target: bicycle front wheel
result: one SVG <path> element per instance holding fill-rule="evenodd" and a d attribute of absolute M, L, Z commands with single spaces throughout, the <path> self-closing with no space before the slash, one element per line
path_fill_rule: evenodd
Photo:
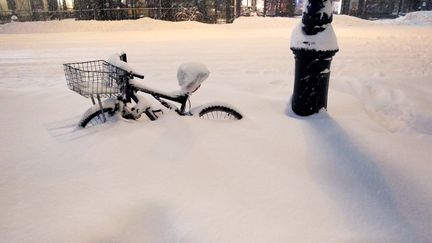
<path fill-rule="evenodd" d="M 99 106 L 97 104 L 88 109 L 84 114 L 80 120 L 78 124 L 79 127 L 86 128 L 91 127 L 102 124 L 109 120 L 115 113 L 116 112 L 115 105 L 112 101 L 108 100 L 107 100 L 103 102 L 103 109 L 101 110 Z"/>
<path fill-rule="evenodd" d="M 114 109 L 110 108 L 103 108 L 103 111 L 99 110 L 91 114 L 87 117 L 83 119 L 79 122 L 79 126 L 83 128 L 86 128 L 98 125 L 105 123 L 108 119 L 114 115 L 115 113 Z"/>
<path fill-rule="evenodd" d="M 203 108 L 198 114 L 198 116 L 203 119 L 210 120 L 217 120 L 221 121 L 228 120 L 239 120 L 243 118 L 243 116 L 237 111 L 233 108 L 221 105 L 213 105 Z"/>

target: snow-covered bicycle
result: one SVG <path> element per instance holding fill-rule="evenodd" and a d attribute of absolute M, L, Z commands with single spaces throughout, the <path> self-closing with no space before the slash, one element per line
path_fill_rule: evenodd
<path fill-rule="evenodd" d="M 238 120 L 242 119 L 242 115 L 234 108 L 222 103 L 214 103 L 201 106 L 191 109 L 190 96 L 200 87 L 202 83 L 209 76 L 209 72 L 206 66 L 200 63 L 186 63 L 181 65 L 178 70 L 177 75 L 178 81 L 181 88 L 179 91 L 169 93 L 153 89 L 134 79 L 135 78 L 143 79 L 144 76 L 134 71 L 127 63 L 127 57 L 125 53 L 120 55 L 113 55 L 108 61 L 100 60 L 76 63 L 71 63 L 63 64 L 68 88 L 87 98 L 91 98 L 93 105 L 84 114 L 80 120 L 78 126 L 85 128 L 106 122 L 108 118 L 118 113 L 125 119 L 139 119 L 143 113 L 152 121 L 158 119 L 163 112 L 163 109 L 153 109 L 151 103 L 144 97 L 137 93 L 140 92 L 150 95 L 165 107 L 176 112 L 179 116 L 190 116 L 195 115 L 204 119 L 217 120 Z M 101 98 L 107 98 L 102 101 Z"/>
<path fill-rule="evenodd" d="M 174 16 L 175 21 L 179 22 L 180 21 L 195 21 L 202 22 L 204 16 L 203 15 L 198 9 L 197 7 L 193 7 L 187 8 L 183 7 L 179 9 L 179 10 Z"/>

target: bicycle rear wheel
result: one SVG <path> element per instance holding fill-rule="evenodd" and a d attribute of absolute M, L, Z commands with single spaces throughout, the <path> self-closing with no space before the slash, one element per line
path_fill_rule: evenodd
<path fill-rule="evenodd" d="M 220 105 L 211 105 L 202 109 L 198 114 L 199 117 L 203 119 L 210 120 L 216 120 L 220 121 L 231 120 L 239 120 L 243 118 L 243 117 L 239 112 L 232 108 L 226 106 Z"/>

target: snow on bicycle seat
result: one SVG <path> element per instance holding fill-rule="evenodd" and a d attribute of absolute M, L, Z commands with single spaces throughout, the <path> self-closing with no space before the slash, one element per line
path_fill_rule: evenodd
<path fill-rule="evenodd" d="M 189 63 L 185 63 L 180 65 L 178 69 L 177 76 L 178 82 L 181 88 L 181 91 L 188 94 L 194 92 L 200 87 L 201 83 L 207 79 L 210 73 L 206 66 L 202 63 L 191 62 Z"/>

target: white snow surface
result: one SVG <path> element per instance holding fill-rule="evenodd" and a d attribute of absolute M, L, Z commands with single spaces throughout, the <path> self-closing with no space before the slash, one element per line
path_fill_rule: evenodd
<path fill-rule="evenodd" d="M 301 21 L 293 30 L 291 37 L 291 48 L 300 49 L 322 51 L 335 51 L 339 49 L 338 44 L 336 36 L 331 23 L 326 25 L 326 29 L 325 30 L 314 35 L 307 35 L 302 29 L 304 25 Z M 328 0 L 324 2 L 324 6 L 319 13 L 322 15 L 327 14 L 327 16 L 333 15 L 332 14 L 333 9 L 332 5 L 332 1 Z M 306 0 L 303 7 L 303 13 L 307 13 L 307 7 L 310 3 Z"/>
<path fill-rule="evenodd" d="M 418 26 L 425 25 L 432 25 L 432 11 L 417 11 L 419 12 L 414 12 L 408 13 L 404 16 L 391 20 L 378 20 L 377 22 L 389 23 L 405 25 L 420 25 Z"/>
<path fill-rule="evenodd" d="M 304 25 L 300 23 L 294 28 L 291 39 L 291 45 L 290 43 L 291 48 L 300 49 L 312 50 L 321 51 L 335 51 L 339 49 L 337 39 L 335 33 L 331 24 L 327 25 L 325 30 L 314 35 L 307 35 L 302 29 Z"/>
<path fill-rule="evenodd" d="M 65 21 L 14 23 L 0 26 L 0 166 L 0 242 L 143 242 L 222 243 L 350 242 L 432 242 L 432 179 L 431 174 L 432 128 L 432 27 L 374 22 L 336 15 L 333 24 L 340 50 L 332 60 L 328 110 L 307 118 L 296 117 L 289 108 L 294 78 L 294 57 L 290 49 L 291 32 L 301 19 L 279 18 L 241 18 L 231 25 L 208 25 L 190 22 L 170 23 L 147 19 L 115 22 Z M 124 50 L 133 68 L 146 75 L 143 84 L 162 90 L 178 90 L 176 71 L 181 62 L 204 62 L 212 74 L 192 98 L 193 107 L 213 101 L 225 102 L 238 108 L 246 118 L 237 122 L 213 122 L 167 112 L 156 122 L 145 120 L 131 121 L 116 117 L 104 125 L 88 129 L 76 129 L 76 123 L 92 102 L 67 89 L 61 63 L 101 59 Z"/>
<path fill-rule="evenodd" d="M 180 65 L 177 71 L 177 75 L 178 83 L 182 91 L 186 93 L 191 93 L 195 91 L 199 88 L 203 81 L 204 81 L 209 77 L 210 73 L 207 67 L 203 63 L 193 62 L 187 62 L 189 63 L 184 63 Z"/>
<path fill-rule="evenodd" d="M 125 62 L 120 59 L 121 54 L 117 53 L 113 53 L 115 54 L 112 54 L 108 57 L 107 62 L 128 72 L 132 72 L 136 74 L 140 74 L 138 72 L 134 70 L 134 69 L 129 63 Z"/>

